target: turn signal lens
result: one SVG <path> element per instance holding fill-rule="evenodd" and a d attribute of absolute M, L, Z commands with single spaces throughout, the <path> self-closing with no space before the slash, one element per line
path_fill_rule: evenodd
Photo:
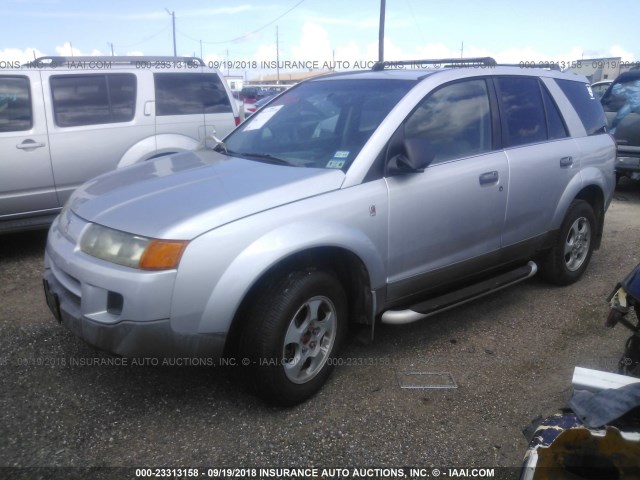
<path fill-rule="evenodd" d="M 139 262 L 139 268 L 150 270 L 160 270 L 176 268 L 187 245 L 188 241 L 158 240 L 153 239 L 147 246 Z"/>

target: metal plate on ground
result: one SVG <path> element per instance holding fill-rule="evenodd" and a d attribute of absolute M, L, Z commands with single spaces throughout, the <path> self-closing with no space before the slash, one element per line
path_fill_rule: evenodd
<path fill-rule="evenodd" d="M 400 387 L 404 389 L 447 389 L 458 388 L 458 387 L 451 373 L 447 372 L 396 372 L 396 376 Z"/>

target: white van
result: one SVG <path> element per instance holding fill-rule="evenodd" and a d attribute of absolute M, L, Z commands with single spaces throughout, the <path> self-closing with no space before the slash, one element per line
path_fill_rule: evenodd
<path fill-rule="evenodd" d="M 37 227 L 50 224 L 75 188 L 89 179 L 107 171 L 168 154 L 195 149 L 206 135 L 214 134 L 223 139 L 239 122 L 238 109 L 229 89 L 220 72 L 207 67 L 201 59 L 177 57 L 42 57 L 18 68 L 0 70 L 0 233 Z"/>

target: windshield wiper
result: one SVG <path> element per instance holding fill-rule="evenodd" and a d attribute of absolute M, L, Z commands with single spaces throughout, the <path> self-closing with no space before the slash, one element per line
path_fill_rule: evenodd
<path fill-rule="evenodd" d="M 249 159 L 263 160 L 267 162 L 281 165 L 296 166 L 292 163 L 288 161 L 274 156 L 270 154 L 264 153 L 245 152 L 241 152 L 237 154 L 238 156 L 251 158 Z"/>

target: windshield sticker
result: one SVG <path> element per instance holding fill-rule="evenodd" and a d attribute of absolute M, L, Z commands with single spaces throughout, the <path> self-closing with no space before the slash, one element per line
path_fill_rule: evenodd
<path fill-rule="evenodd" d="M 333 157 L 335 159 L 346 158 L 348 157 L 350 152 L 348 151 L 336 151 L 336 152 Z"/>
<path fill-rule="evenodd" d="M 345 161 L 343 160 L 331 160 L 327 163 L 326 167 L 329 168 L 334 168 L 339 169 L 343 167 L 345 163 Z"/>
<path fill-rule="evenodd" d="M 250 122 L 244 129 L 244 131 L 248 131 L 255 130 L 262 128 L 284 105 L 279 105 L 275 106 L 272 106 L 265 108 L 258 113 L 254 115 Z"/>
<path fill-rule="evenodd" d="M 592 89 L 590 85 L 588 84 L 586 84 L 586 85 L 590 99 L 594 99 L 595 101 L 595 97 Z"/>

